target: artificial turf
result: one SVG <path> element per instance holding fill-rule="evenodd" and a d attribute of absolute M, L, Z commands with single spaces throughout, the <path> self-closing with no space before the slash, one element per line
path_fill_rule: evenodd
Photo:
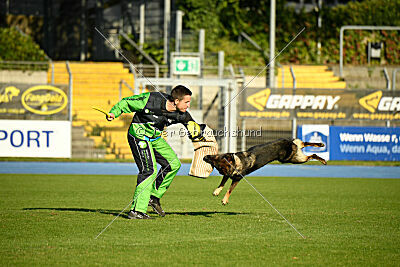
<path fill-rule="evenodd" d="M 149 211 L 154 220 L 128 220 L 124 212 L 96 239 L 96 236 L 130 203 L 136 180 L 135 176 L 75 175 L 38 175 L 2 174 L 0 178 L 0 261 L 2 265 L 218 265 L 232 266 L 255 265 L 371 265 L 398 266 L 400 258 L 400 179 L 290 178 L 245 177 L 307 238 L 301 238 L 243 179 L 234 191 L 227 206 L 222 206 L 220 202 L 225 189 L 218 198 L 211 195 L 220 181 L 220 177 L 210 177 L 206 180 L 183 176 L 177 176 L 161 202 L 167 214 L 164 219 Z"/>

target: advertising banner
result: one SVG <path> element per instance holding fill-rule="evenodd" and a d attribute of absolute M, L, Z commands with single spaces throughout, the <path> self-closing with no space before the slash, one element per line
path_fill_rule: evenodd
<path fill-rule="evenodd" d="M 0 119 L 43 119 L 68 120 L 68 89 L 66 85 L 59 85 L 55 86 L 51 85 L 39 85 L 17 84 L 0 84 Z"/>
<path fill-rule="evenodd" d="M 329 125 L 304 125 L 298 127 L 297 134 L 298 138 L 304 142 L 317 143 L 322 143 L 326 146 L 322 147 L 304 147 L 303 152 L 307 155 L 316 154 L 326 160 L 330 160 L 329 154 L 329 150 L 330 146 L 329 141 Z"/>
<path fill-rule="evenodd" d="M 0 120 L 0 157 L 46 157 L 67 158 L 71 158 L 71 122 L 67 121 L 46 121 L 24 120 Z"/>
<path fill-rule="evenodd" d="M 241 95 L 240 117 L 275 119 L 290 119 L 295 117 L 302 120 L 343 120 L 394 121 L 400 120 L 400 91 L 386 90 L 365 90 L 333 89 L 274 89 L 246 88 Z"/>
<path fill-rule="evenodd" d="M 386 161 L 400 161 L 400 127 L 350 127 L 330 126 L 330 160 L 363 160 Z"/>

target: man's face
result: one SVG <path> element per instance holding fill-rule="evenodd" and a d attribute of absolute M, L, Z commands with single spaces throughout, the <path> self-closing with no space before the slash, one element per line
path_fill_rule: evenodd
<path fill-rule="evenodd" d="M 190 107 L 191 97 L 190 95 L 185 95 L 182 100 L 178 100 L 178 99 L 175 100 L 175 104 L 177 109 L 178 110 L 182 112 L 186 112 L 189 107 Z"/>

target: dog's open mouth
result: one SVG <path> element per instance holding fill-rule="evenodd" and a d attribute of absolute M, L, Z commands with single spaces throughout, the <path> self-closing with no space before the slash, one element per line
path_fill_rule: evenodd
<path fill-rule="evenodd" d="M 210 155 L 206 155 L 203 159 L 204 161 L 212 165 L 213 165 L 212 162 L 211 156 Z"/>

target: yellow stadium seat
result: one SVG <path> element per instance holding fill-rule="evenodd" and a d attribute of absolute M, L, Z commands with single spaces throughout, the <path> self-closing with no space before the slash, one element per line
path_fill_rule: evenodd
<path fill-rule="evenodd" d="M 71 62 L 69 64 L 73 77 L 72 92 L 72 109 L 74 117 L 72 126 L 84 126 L 86 134 L 95 141 L 96 146 L 103 145 L 104 136 L 107 140 L 106 144 L 115 144 L 115 149 L 108 149 L 108 153 L 112 150 L 114 154 L 106 154 L 105 158 L 110 159 L 114 159 L 127 156 L 125 152 L 127 143 L 126 138 L 127 127 L 126 118 L 122 117 L 110 122 L 106 120 L 104 115 L 99 112 L 92 109 L 92 107 L 99 107 L 107 112 L 120 98 L 132 95 L 134 93 L 125 85 L 119 86 L 122 79 L 133 88 L 134 84 L 134 79 L 128 68 L 124 68 L 122 62 Z M 54 84 L 69 84 L 69 76 L 65 62 L 54 62 Z M 50 84 L 52 70 L 50 67 L 47 76 Z M 125 154 L 115 154 L 121 147 Z M 92 136 L 95 132 L 101 136 Z M 117 132 L 112 134 L 107 134 L 110 132 Z"/>
<path fill-rule="evenodd" d="M 334 76 L 333 72 L 329 70 L 327 66 L 319 65 L 292 65 L 293 70 L 296 80 L 296 88 L 335 88 L 342 89 L 346 88 L 346 84 L 344 81 L 340 81 L 339 77 Z M 278 72 L 276 78 L 278 88 L 293 88 L 293 80 L 289 65 L 285 65 L 279 69 L 278 67 Z"/>

